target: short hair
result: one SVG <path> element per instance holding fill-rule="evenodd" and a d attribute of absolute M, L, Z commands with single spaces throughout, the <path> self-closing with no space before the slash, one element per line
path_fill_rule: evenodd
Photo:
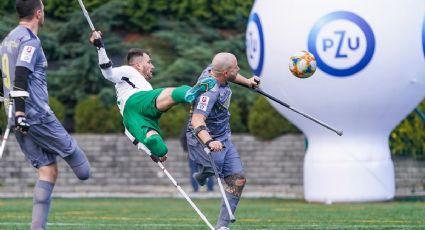
<path fill-rule="evenodd" d="M 19 19 L 31 20 L 34 16 L 37 9 L 38 10 L 42 8 L 42 0 L 16 0 L 15 6 Z"/>
<path fill-rule="evenodd" d="M 145 54 L 149 56 L 150 56 L 150 53 L 147 51 L 143 49 L 137 48 L 132 48 L 128 51 L 126 59 L 127 60 L 127 64 L 129 64 L 134 61 L 135 58 L 139 57 L 143 57 L 144 53 Z"/>

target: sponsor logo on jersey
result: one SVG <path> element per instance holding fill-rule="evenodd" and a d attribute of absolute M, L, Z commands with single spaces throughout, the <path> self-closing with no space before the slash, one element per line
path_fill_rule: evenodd
<path fill-rule="evenodd" d="M 198 109 L 204 111 L 208 110 L 207 109 L 210 98 L 207 96 L 201 96 L 201 97 L 198 103 L 197 108 Z"/>
<path fill-rule="evenodd" d="M 22 51 L 20 60 L 28 63 L 31 63 L 32 58 L 35 52 L 36 48 L 32 46 L 24 46 L 23 50 Z"/>

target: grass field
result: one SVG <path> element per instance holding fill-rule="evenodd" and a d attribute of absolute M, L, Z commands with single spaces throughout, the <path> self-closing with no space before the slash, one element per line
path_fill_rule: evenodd
<path fill-rule="evenodd" d="M 331 205 L 313 204 L 298 200 L 274 199 L 243 199 L 236 214 L 237 222 L 231 225 L 231 229 L 350 229 L 425 229 L 425 199 L 400 200 L 391 202 L 358 204 L 335 204 Z M 208 229 L 184 199 L 160 198 L 133 198 L 129 199 L 117 198 L 101 198 L 63 199 L 55 198 L 53 204 L 49 220 L 48 229 L 96 229 L 100 230 L 113 229 L 127 230 L 134 229 Z M 0 199 L 0 229 L 29 229 L 29 224 L 31 217 L 31 199 Z M 194 199 L 195 202 L 214 226 L 217 220 L 219 199 Z"/>

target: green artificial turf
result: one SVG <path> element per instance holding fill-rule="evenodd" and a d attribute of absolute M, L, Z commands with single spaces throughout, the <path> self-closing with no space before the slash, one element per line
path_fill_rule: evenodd
<path fill-rule="evenodd" d="M 300 200 L 272 199 L 242 199 L 236 215 L 237 222 L 230 225 L 230 229 L 381 229 L 425 229 L 425 199 L 408 199 L 389 202 L 373 203 L 334 204 L 330 205 L 306 203 Z M 208 229 L 196 213 L 184 199 L 162 198 L 84 198 L 72 199 L 54 198 L 47 229 L 118 229 L 122 230 L 137 229 Z M 28 229 L 31 218 L 32 199 L 0 199 L 0 229 Z M 214 226 L 217 219 L 220 199 L 193 199 Z"/>

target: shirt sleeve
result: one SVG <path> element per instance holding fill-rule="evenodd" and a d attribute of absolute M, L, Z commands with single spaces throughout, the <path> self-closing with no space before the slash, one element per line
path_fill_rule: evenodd
<path fill-rule="evenodd" d="M 116 83 L 121 82 L 123 77 L 128 75 L 129 73 L 128 67 L 127 69 L 126 66 L 122 66 L 120 67 L 115 67 L 117 68 L 110 67 L 105 69 L 101 69 L 102 74 L 104 77 L 106 79 L 114 83 Z"/>
<path fill-rule="evenodd" d="M 204 93 L 199 96 L 195 101 L 193 111 L 194 114 L 203 114 L 206 118 L 210 114 L 214 106 L 217 101 L 219 96 L 219 92 L 218 89 L 216 90 L 212 90 Z"/>
<path fill-rule="evenodd" d="M 27 41 L 26 41 L 21 44 L 19 48 L 18 53 L 16 64 L 16 66 L 19 66 L 24 67 L 28 69 L 32 72 L 34 72 L 35 65 L 39 52 L 41 52 L 41 46 L 40 42 L 36 39 L 31 39 Z"/>

